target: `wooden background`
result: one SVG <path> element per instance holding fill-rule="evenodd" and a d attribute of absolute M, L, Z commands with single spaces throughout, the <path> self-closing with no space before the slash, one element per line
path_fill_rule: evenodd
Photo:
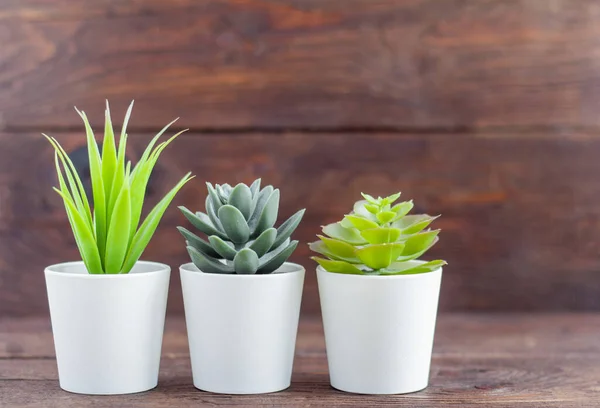
<path fill-rule="evenodd" d="M 175 117 L 181 117 L 177 127 L 192 129 L 166 150 L 153 178 L 149 198 L 151 204 L 189 169 L 198 176 L 177 197 L 176 203 L 201 210 L 206 195 L 204 181 L 235 183 L 259 178 L 282 189 L 282 218 L 305 206 L 307 213 L 295 236 L 303 243 L 291 259 L 308 267 L 303 312 L 314 315 L 319 311 L 314 266 L 305 243 L 314 239 L 320 225 L 337 220 L 364 191 L 381 195 L 399 191 L 416 201 L 418 211 L 444 214 L 436 223 L 442 229 L 441 240 L 429 256 L 447 259 L 440 308 L 444 311 L 525 311 L 600 310 L 600 68 L 600 3 L 594 0 L 116 0 L 81 3 L 64 0 L 0 0 L 0 316 L 47 315 L 43 266 L 79 257 L 59 198 L 50 188 L 56 183 L 50 146 L 39 133 L 51 133 L 74 155 L 86 143 L 74 105 L 85 110 L 99 130 L 103 123 L 104 98 L 110 99 L 114 122 L 119 123 L 131 98 L 136 100 L 130 131 L 130 157 L 137 158 L 151 134 Z M 143 258 L 166 262 L 173 266 L 169 312 L 183 312 L 177 266 L 188 258 L 175 226 L 185 222 L 174 206 L 168 212 Z"/>

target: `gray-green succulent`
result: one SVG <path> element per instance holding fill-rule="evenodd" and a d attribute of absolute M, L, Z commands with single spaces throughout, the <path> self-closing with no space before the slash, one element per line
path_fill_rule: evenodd
<path fill-rule="evenodd" d="M 368 194 L 363 194 L 364 200 L 357 201 L 351 213 L 346 215 L 342 221 L 324 226 L 322 230 L 325 235 L 318 235 L 320 240 L 309 244 L 311 250 L 325 257 L 312 257 L 326 270 L 334 273 L 368 275 L 393 275 L 427 273 L 438 269 L 447 263 L 442 260 L 417 263 L 411 262 L 421 256 L 437 242 L 440 230 L 432 230 L 427 228 L 437 217 L 424 214 L 420 215 L 406 215 L 413 207 L 412 200 L 392 205 L 400 196 L 400 192 L 388 197 L 376 199 Z"/>
<path fill-rule="evenodd" d="M 208 273 L 233 274 L 266 274 L 274 272 L 285 262 L 297 247 L 298 241 L 290 241 L 290 237 L 301 221 L 305 210 L 299 210 L 277 228 L 274 227 L 278 216 L 280 191 L 269 185 L 260 190 L 261 180 L 257 179 L 249 186 L 241 183 L 232 188 L 229 184 L 222 185 L 207 183 L 208 193 L 205 204 L 206 212 L 193 212 L 184 207 L 178 207 L 194 227 L 208 236 L 208 242 L 185 228 L 177 227 L 186 241 L 187 249 L 193 263 L 202 271 Z"/>

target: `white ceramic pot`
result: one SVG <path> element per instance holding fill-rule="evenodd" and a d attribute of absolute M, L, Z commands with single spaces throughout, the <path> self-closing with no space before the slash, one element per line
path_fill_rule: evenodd
<path fill-rule="evenodd" d="M 305 270 L 301 265 L 286 263 L 272 274 L 258 275 L 214 274 L 201 272 L 190 262 L 180 268 L 194 387 L 205 391 L 230 394 L 251 394 L 275 392 L 288 388 L 290 384 Z"/>
<path fill-rule="evenodd" d="M 66 391 L 85 394 L 123 394 L 141 392 L 154 388 L 157 384 L 170 273 L 169 266 L 159 263 L 139 261 L 129 274 L 115 275 L 90 275 L 82 262 L 73 262 L 54 265 L 46 268 L 45 273 L 59 377 L 60 387 Z"/>
<path fill-rule="evenodd" d="M 331 273 L 318 266 L 317 271 L 318 282 L 331 384 L 335 388 L 343 391 L 365 394 L 394 394 L 414 392 L 425 388 L 428 383 L 442 269 L 422 274 L 390 276 L 371 276 Z"/>

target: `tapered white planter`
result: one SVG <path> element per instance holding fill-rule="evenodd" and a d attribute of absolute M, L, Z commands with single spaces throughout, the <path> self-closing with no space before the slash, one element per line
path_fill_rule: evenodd
<path fill-rule="evenodd" d="M 289 387 L 291 378 L 302 291 L 305 272 L 302 266 L 287 262 L 272 274 L 259 275 L 213 274 L 201 272 L 191 262 L 181 266 L 180 270 L 194 384 L 197 389 L 218 393 L 235 394 L 251 394 L 275 392 Z"/>
<path fill-rule="evenodd" d="M 58 369 L 60 387 L 66 391 L 85 394 L 123 394 L 140 392 L 152 389 L 157 385 L 170 271 L 169 266 L 159 263 L 139 261 L 129 274 L 115 275 L 89 275 L 82 262 L 63 263 L 46 268 L 45 273 Z"/>
<path fill-rule="evenodd" d="M 430 365 L 442 272 L 441 268 L 433 272 L 413 275 L 381 276 L 348 275 L 328 272 L 319 266 L 317 273 L 331 385 L 337 389 L 348 392 L 366 394 L 388 394 L 409 393 L 423 389 L 428 385 Z"/>

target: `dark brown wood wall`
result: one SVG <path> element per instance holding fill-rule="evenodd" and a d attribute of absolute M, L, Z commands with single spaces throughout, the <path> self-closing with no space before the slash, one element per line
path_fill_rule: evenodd
<path fill-rule="evenodd" d="M 151 134 L 178 115 L 178 127 L 192 129 L 168 148 L 153 178 L 149 200 L 153 202 L 188 169 L 198 176 L 177 198 L 177 204 L 202 209 L 205 195 L 204 181 L 237 183 L 259 177 L 282 188 L 282 217 L 307 206 L 306 216 L 296 235 L 303 243 L 291 259 L 308 267 L 303 311 L 318 314 L 316 282 L 306 243 L 314 238 L 320 225 L 338 219 L 364 191 L 382 195 L 398 191 L 417 202 L 417 211 L 444 214 L 436 224 L 443 229 L 440 242 L 430 255 L 447 259 L 440 308 L 444 310 L 600 310 L 600 72 L 600 5 L 595 0 L 265 0 L 108 0 L 80 3 L 63 0 L 0 0 L 0 316 L 46 314 L 43 267 L 78 257 L 60 200 L 51 190 L 55 180 L 51 149 L 39 132 L 51 133 L 72 153 L 86 144 L 74 105 L 85 110 L 99 129 L 103 124 L 104 98 L 110 99 L 114 121 L 119 122 L 130 99 L 137 100 L 130 129 L 132 159 L 138 156 Z M 182 311 L 177 265 L 188 259 L 175 226 L 184 222 L 175 207 L 170 209 L 143 258 L 170 263 L 174 267 L 169 308 L 174 314 Z"/>

